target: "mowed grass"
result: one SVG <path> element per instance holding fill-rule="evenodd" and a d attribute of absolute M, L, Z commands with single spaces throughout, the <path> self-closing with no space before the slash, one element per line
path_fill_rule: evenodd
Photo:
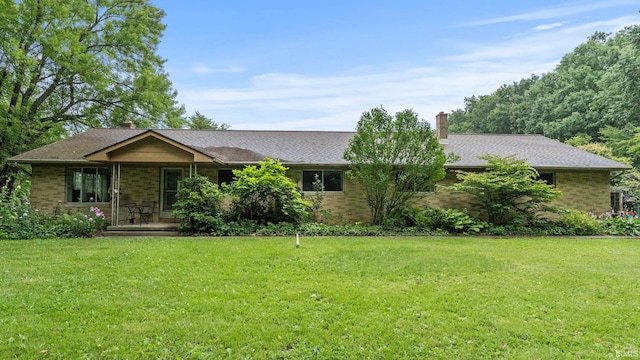
<path fill-rule="evenodd" d="M 450 238 L 301 238 L 301 248 L 295 248 L 295 238 L 153 238 L 123 239 L 111 238 L 35 241 L 0 241 L 0 359 L 206 359 L 210 358 L 273 359 L 346 359 L 435 358 L 450 359 L 507 358 L 525 359 L 578 358 L 611 358 L 640 355 L 640 241 L 632 239 L 592 239 L 542 238 L 518 239 Z"/>

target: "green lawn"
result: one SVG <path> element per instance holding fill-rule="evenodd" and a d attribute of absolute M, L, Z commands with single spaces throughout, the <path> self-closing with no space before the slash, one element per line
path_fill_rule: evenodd
<path fill-rule="evenodd" d="M 640 337 L 640 240 L 547 238 L 513 239 L 464 238 L 301 238 L 301 248 L 295 248 L 295 238 L 152 238 L 126 239 L 108 238 L 40 241 L 0 241 L 0 358 L 5 359 L 124 359 L 297 358 L 337 359 L 438 358 L 447 359 L 518 358 L 522 359 L 639 357 Z"/>

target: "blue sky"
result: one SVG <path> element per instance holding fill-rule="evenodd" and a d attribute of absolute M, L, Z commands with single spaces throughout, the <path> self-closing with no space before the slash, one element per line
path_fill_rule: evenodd
<path fill-rule="evenodd" d="M 436 113 L 463 108 L 465 96 L 489 94 L 501 85 L 553 70 L 563 56 L 585 41 L 596 31 L 615 32 L 627 26 L 640 23 L 638 0 L 556 1 L 518 1 L 338 0 L 309 1 L 301 0 L 152 0 L 153 4 L 167 12 L 164 21 L 167 27 L 158 53 L 167 60 L 165 67 L 178 94 L 178 101 L 186 106 L 188 116 L 198 111 L 217 122 L 230 124 L 232 129 L 313 130 L 353 131 L 362 112 L 381 105 L 391 113 L 409 108 L 434 125 Z"/>

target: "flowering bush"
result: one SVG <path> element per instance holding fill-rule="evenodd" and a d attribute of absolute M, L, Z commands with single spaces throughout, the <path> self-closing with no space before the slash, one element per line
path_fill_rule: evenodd
<path fill-rule="evenodd" d="M 62 238 L 91 237 L 97 232 L 105 229 L 106 225 L 105 216 L 103 212 L 97 207 L 91 207 L 89 214 L 84 214 L 79 211 L 73 214 L 64 214 L 59 218 L 55 227 L 55 232 L 57 236 Z"/>
<path fill-rule="evenodd" d="M 0 189 L 0 239 L 23 239 L 46 238 L 53 237 L 51 230 L 51 219 L 39 213 L 37 209 L 32 209 L 26 195 L 27 193 L 18 184 L 11 193 L 7 188 Z"/>

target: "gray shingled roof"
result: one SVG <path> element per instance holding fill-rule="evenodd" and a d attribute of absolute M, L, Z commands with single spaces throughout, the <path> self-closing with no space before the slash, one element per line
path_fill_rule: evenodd
<path fill-rule="evenodd" d="M 227 164 L 254 163 L 267 156 L 291 164 L 348 165 L 342 156 L 355 132 L 286 131 L 200 130 L 159 129 L 152 131 L 199 152 L 209 155 Z M 476 157 L 486 154 L 502 156 L 515 155 L 519 158 L 528 160 L 531 165 L 537 168 L 558 169 L 568 168 L 581 169 L 620 170 L 631 168 L 628 166 L 539 135 L 449 134 L 448 144 L 445 145 L 445 151 L 455 153 L 461 160 L 447 166 L 457 168 L 484 167 L 484 162 Z M 69 162 L 86 162 L 84 156 L 111 146 L 148 131 L 144 129 L 91 129 L 83 133 L 16 156 L 9 160 L 25 163 Z"/>
<path fill-rule="evenodd" d="M 631 167 L 560 142 L 540 135 L 464 134 L 449 134 L 449 144 L 445 146 L 445 151 L 457 154 L 461 160 L 451 165 L 458 167 L 483 167 L 486 162 L 477 158 L 479 155 L 488 154 L 497 155 L 502 157 L 514 155 L 520 159 L 526 159 L 530 165 L 536 168 L 559 169 L 567 168 L 578 169 L 605 169 L 614 170 L 631 169 Z"/>

